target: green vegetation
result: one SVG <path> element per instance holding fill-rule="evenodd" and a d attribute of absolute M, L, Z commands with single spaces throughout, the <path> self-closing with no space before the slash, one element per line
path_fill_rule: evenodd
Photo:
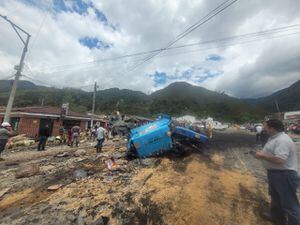
<path fill-rule="evenodd" d="M 172 84 L 165 88 L 149 95 L 136 91 L 115 88 L 98 91 L 96 99 L 96 113 L 111 113 L 118 110 L 122 113 L 134 115 L 147 116 L 152 116 L 161 113 L 165 113 L 174 116 L 179 116 L 187 114 L 194 115 L 200 117 L 205 117 L 210 116 L 222 120 L 241 123 L 251 121 L 262 120 L 266 112 L 255 106 L 253 106 L 235 98 L 230 97 L 226 95 L 211 91 L 204 88 L 181 82 L 177 82 Z M 28 106 L 34 106 L 47 105 L 60 107 L 64 103 L 69 102 L 71 111 L 83 112 L 90 111 L 92 107 L 92 93 L 76 89 L 59 89 L 36 86 L 29 89 L 22 89 L 22 81 L 20 87 L 17 93 L 15 101 L 15 106 L 19 107 Z M 8 92 L 0 90 L 0 105 L 5 105 L 7 101 Z"/>

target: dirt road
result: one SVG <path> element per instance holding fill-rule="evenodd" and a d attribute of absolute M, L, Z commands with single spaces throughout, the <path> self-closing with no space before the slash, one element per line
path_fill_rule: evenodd
<path fill-rule="evenodd" d="M 123 157 L 126 150 L 124 141 L 107 142 L 104 149 L 103 153 L 97 155 L 90 143 L 81 147 L 87 152 L 75 158 L 74 152 L 78 149 L 60 148 L 53 148 L 44 153 L 39 153 L 31 151 L 5 155 L 6 161 L 0 163 L 0 174 L 1 178 L 0 189 L 7 191 L 0 199 L 0 224 L 118 224 L 122 225 L 143 224 L 155 224 L 238 225 L 270 225 L 259 217 L 259 213 L 267 207 L 268 198 L 266 190 L 265 175 L 260 163 L 253 158 L 249 151 L 259 147 L 255 145 L 255 137 L 246 133 L 232 131 L 216 134 L 212 143 L 200 152 L 189 153 L 182 157 L 170 156 L 149 159 L 128 161 Z M 116 171 L 109 171 L 103 161 L 110 156 L 114 156 L 121 169 Z M 27 176 L 16 178 L 16 174 L 29 168 L 35 171 Z M 65 152 L 65 157 L 54 157 L 63 152 Z M 50 187 L 55 190 L 46 190 Z"/>

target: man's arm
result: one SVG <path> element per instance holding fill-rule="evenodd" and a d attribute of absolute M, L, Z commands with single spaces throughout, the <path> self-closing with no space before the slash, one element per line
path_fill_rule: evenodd
<path fill-rule="evenodd" d="M 262 159 L 272 163 L 276 164 L 280 166 L 284 164 L 285 160 L 283 159 L 270 154 L 268 154 L 262 151 L 257 151 L 255 155 L 256 158 L 258 159 Z"/>

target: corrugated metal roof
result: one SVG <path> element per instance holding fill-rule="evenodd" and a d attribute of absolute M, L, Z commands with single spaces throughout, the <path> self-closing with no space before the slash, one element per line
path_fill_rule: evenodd
<path fill-rule="evenodd" d="M 49 106 L 37 106 L 35 107 L 22 107 L 14 108 L 12 109 L 12 113 L 14 113 L 39 114 L 51 115 L 60 116 L 61 114 L 61 108 L 57 107 Z M 68 115 L 67 113 L 66 117 L 78 117 L 88 119 L 86 118 L 91 118 L 91 115 L 75 112 L 68 110 Z M 5 107 L 0 107 L 0 113 L 4 113 L 5 111 Z M 94 119 L 103 119 L 97 116 L 94 116 Z"/>

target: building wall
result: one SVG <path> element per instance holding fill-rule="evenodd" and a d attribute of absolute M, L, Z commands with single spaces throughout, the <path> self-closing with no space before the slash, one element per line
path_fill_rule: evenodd
<path fill-rule="evenodd" d="M 40 120 L 39 118 L 25 117 L 21 117 L 20 120 L 19 126 L 17 131 L 18 131 L 19 134 L 26 134 L 26 136 L 31 137 L 36 137 L 38 134 L 40 122 Z"/>
<path fill-rule="evenodd" d="M 86 121 L 81 121 L 80 124 L 81 131 L 84 131 L 86 128 Z"/>
<path fill-rule="evenodd" d="M 57 120 L 57 119 L 53 121 L 53 123 L 52 136 L 59 136 L 59 131 L 61 124 L 61 120 Z"/>

